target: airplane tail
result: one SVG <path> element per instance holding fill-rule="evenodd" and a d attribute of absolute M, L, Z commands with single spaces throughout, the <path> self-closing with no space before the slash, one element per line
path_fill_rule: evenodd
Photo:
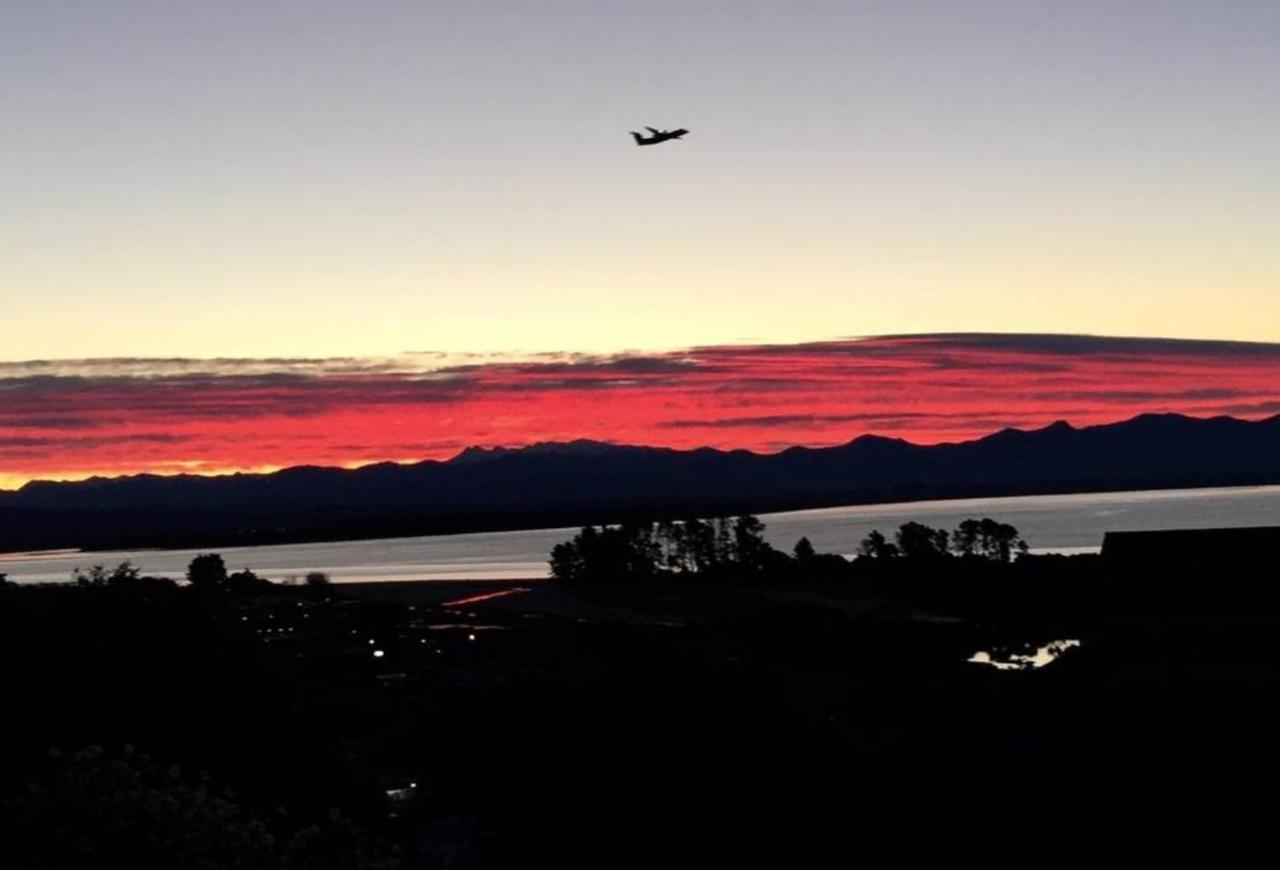
<path fill-rule="evenodd" d="M 644 144 L 644 141 L 642 137 L 639 133 L 632 131 L 631 134 L 635 140 L 637 145 Z"/>

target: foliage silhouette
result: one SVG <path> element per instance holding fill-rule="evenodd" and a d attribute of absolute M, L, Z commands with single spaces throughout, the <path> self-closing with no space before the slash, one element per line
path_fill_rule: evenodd
<path fill-rule="evenodd" d="M 979 520 L 969 519 L 962 522 L 953 535 L 953 547 L 958 556 L 983 558 L 993 561 L 1008 563 L 1017 555 L 1025 554 L 1029 548 L 1014 526 L 987 518 Z"/>
<path fill-rule="evenodd" d="M 877 559 L 881 560 L 895 558 L 900 554 L 897 545 L 889 542 L 879 530 L 873 530 L 860 543 L 857 550 L 857 554 L 860 559 Z"/>
<path fill-rule="evenodd" d="M 224 560 L 219 554 L 201 554 L 192 559 L 186 573 L 186 578 L 193 587 L 205 589 L 224 588 L 227 582 L 228 575 Z"/>
<path fill-rule="evenodd" d="M 249 569 L 245 568 L 240 571 L 227 575 L 224 586 L 227 591 L 233 593 L 251 593 L 269 590 L 273 584 L 268 580 L 259 576 Z"/>
<path fill-rule="evenodd" d="M 854 564 L 835 553 L 817 553 L 808 538 L 798 540 L 791 555 L 777 550 L 764 539 L 765 526 L 756 516 L 744 515 L 734 518 L 689 519 L 679 522 L 629 523 L 613 526 L 585 526 L 573 539 L 553 546 L 548 562 L 554 579 L 573 585 L 634 585 L 656 580 L 686 578 L 747 580 L 753 578 L 770 580 L 823 577 L 831 579 L 853 571 L 861 564 L 897 561 L 913 564 L 941 562 L 959 557 L 969 562 L 1008 563 L 1029 550 L 1015 527 L 986 518 L 965 520 L 954 533 L 915 522 L 904 523 L 896 532 L 892 543 L 878 530 L 873 530 L 859 543 Z"/>
<path fill-rule="evenodd" d="M 964 519 L 953 532 L 936 529 L 914 521 L 903 524 L 895 534 L 895 543 L 889 543 L 880 530 L 872 530 L 858 546 L 858 556 L 873 559 L 890 559 L 900 557 L 919 561 L 944 559 L 953 554 L 962 558 L 1007 563 L 1028 552 L 1029 548 L 1014 525 L 995 521 L 991 518 L 975 519 Z"/>
<path fill-rule="evenodd" d="M 85 571 L 79 568 L 73 569 L 72 580 L 79 586 L 89 586 L 100 587 L 119 584 L 129 584 L 140 579 L 140 569 L 129 561 L 124 561 L 114 568 L 109 570 L 100 564 L 95 564 Z"/>
<path fill-rule="evenodd" d="M 895 535 L 896 546 L 901 556 L 912 559 L 934 559 L 943 558 L 948 555 L 948 544 L 949 534 L 944 530 L 938 530 L 917 522 L 911 521 L 900 526 Z"/>
<path fill-rule="evenodd" d="M 689 519 L 680 522 L 628 523 L 615 526 L 584 527 L 572 540 L 555 545 L 550 554 L 551 573 L 554 578 L 565 583 L 583 585 L 616 584 L 636 584 L 660 578 L 693 577 L 707 578 L 760 575 L 790 564 L 790 558 L 774 549 L 763 539 L 764 525 L 754 516 L 744 515 L 735 518 Z"/>

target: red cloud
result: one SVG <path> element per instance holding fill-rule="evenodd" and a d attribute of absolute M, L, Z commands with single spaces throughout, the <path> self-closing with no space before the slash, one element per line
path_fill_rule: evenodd
<path fill-rule="evenodd" d="M 682 447 L 709 446 L 766 450 L 792 444 L 831 445 L 870 432 L 928 443 L 971 438 L 1005 426 L 1033 427 L 1064 418 L 1077 425 L 1114 421 L 1148 411 L 1259 417 L 1280 412 L 1280 345 L 1038 335 L 935 335 L 891 337 L 782 346 L 720 346 L 664 354 L 599 357 L 560 354 L 519 361 L 456 362 L 422 354 L 394 360 L 104 360 L 0 363 L 0 480 L 150 472 L 208 472 L 302 464 L 346 464 L 448 456 L 469 445 L 512 445 L 579 438 Z"/>

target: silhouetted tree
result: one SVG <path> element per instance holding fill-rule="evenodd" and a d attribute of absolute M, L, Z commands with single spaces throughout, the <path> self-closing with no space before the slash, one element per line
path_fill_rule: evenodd
<path fill-rule="evenodd" d="M 935 529 L 926 525 L 912 521 L 901 525 L 895 536 L 896 545 L 899 552 L 903 557 L 914 559 L 936 559 L 948 556 L 948 533 L 944 530 Z"/>
<path fill-rule="evenodd" d="M 764 525 L 754 516 L 744 515 L 734 519 L 718 518 L 707 520 L 694 518 L 679 522 L 631 523 L 618 526 L 584 527 L 572 540 L 555 545 L 550 554 L 551 573 L 556 579 L 570 583 L 626 583 L 642 581 L 665 575 L 725 576 L 737 572 L 761 573 L 781 569 L 790 559 L 772 547 L 763 538 Z"/>
<path fill-rule="evenodd" d="M 1006 563 L 1010 562 L 1015 555 L 1025 554 L 1029 548 L 1015 527 L 1009 524 L 1000 523 L 988 517 L 978 520 L 970 518 L 962 522 L 952 537 L 952 548 L 960 557 L 977 558 Z"/>
<path fill-rule="evenodd" d="M 651 577 L 660 571 L 662 550 L 655 534 L 655 526 L 651 523 L 630 523 L 620 527 L 628 557 L 628 574 L 635 579 Z"/>
<path fill-rule="evenodd" d="M 228 576 L 224 561 L 219 554 L 202 554 L 195 557 L 189 564 L 186 574 L 186 578 L 191 585 L 197 588 L 223 588 L 226 584 Z"/>
<path fill-rule="evenodd" d="M 719 517 L 709 521 L 712 528 L 712 550 L 709 556 L 709 564 L 720 566 L 735 561 L 737 557 L 736 528 L 735 522 L 726 517 Z"/>
<path fill-rule="evenodd" d="M 654 535 L 652 524 L 625 524 L 620 526 L 584 527 L 573 540 L 556 545 L 551 551 L 550 564 L 553 577 L 566 583 L 633 583 L 653 576 L 660 571 L 663 553 Z"/>
<path fill-rule="evenodd" d="M 899 553 L 897 546 L 889 542 L 879 530 L 873 530 L 859 544 L 857 553 L 860 558 L 885 559 L 897 557 Z"/>
<path fill-rule="evenodd" d="M 956 554 L 962 557 L 974 557 L 980 555 L 981 524 L 978 520 L 970 518 L 962 521 L 952 535 L 952 547 Z"/>
<path fill-rule="evenodd" d="M 1020 536 L 1016 528 L 1010 524 L 1000 523 L 986 518 L 982 521 L 983 529 L 983 536 L 986 542 L 986 550 L 988 557 L 996 561 L 1007 563 L 1011 561 L 1014 554 L 1025 554 L 1029 548 L 1027 544 Z"/>
<path fill-rule="evenodd" d="M 245 568 L 226 577 L 225 585 L 227 590 L 231 592 L 242 593 L 260 591 L 271 588 L 272 585 L 270 581 Z"/>
<path fill-rule="evenodd" d="M 735 520 L 733 529 L 734 541 L 734 560 L 744 571 L 759 572 L 768 567 L 773 549 L 763 538 L 765 526 L 757 517 L 750 515 L 741 515 Z"/>
<path fill-rule="evenodd" d="M 586 537 L 595 533 L 593 527 L 585 527 L 573 540 L 553 545 L 550 556 L 550 567 L 553 578 L 562 582 L 574 584 L 579 583 L 586 579 L 587 569 L 583 543 Z"/>
<path fill-rule="evenodd" d="M 313 571 L 306 574 L 305 579 L 306 585 L 310 587 L 322 587 L 330 585 L 330 579 L 328 573 L 317 571 Z"/>
<path fill-rule="evenodd" d="M 789 573 L 794 573 L 798 570 L 800 576 L 806 579 L 821 579 L 832 580 L 845 576 L 850 566 L 849 561 L 840 554 L 830 553 L 817 553 L 810 540 L 805 536 L 797 541 L 793 551 Z"/>
<path fill-rule="evenodd" d="M 72 574 L 72 579 L 77 585 L 82 587 L 97 586 L 105 586 L 107 577 L 105 566 L 99 564 L 92 566 L 86 570 L 79 567 L 74 568 Z"/>
<path fill-rule="evenodd" d="M 83 587 L 90 586 L 99 587 L 114 584 L 130 583 L 139 579 L 141 571 L 131 561 L 124 561 L 111 570 L 106 569 L 102 564 L 92 565 L 87 571 L 77 568 L 73 570 L 72 579 L 78 585 Z"/>
<path fill-rule="evenodd" d="M 704 573 L 714 568 L 718 562 L 716 553 L 715 530 L 711 522 L 693 518 L 679 524 L 679 539 L 682 546 L 683 561 L 687 572 L 694 573 Z"/>
<path fill-rule="evenodd" d="M 678 573 L 685 569 L 683 549 L 680 538 L 682 533 L 680 528 L 680 524 L 669 520 L 664 520 L 655 524 L 654 531 L 654 537 L 657 549 L 658 568 L 661 573 Z"/>

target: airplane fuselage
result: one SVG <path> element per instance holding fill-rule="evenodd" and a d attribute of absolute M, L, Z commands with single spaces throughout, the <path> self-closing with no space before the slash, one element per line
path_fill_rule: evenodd
<path fill-rule="evenodd" d="M 632 135 L 637 145 L 643 146 L 659 144 L 663 142 L 674 140 L 678 140 L 690 132 L 686 129 L 681 129 L 669 131 L 658 131 L 651 128 L 645 128 L 650 130 L 651 135 L 646 137 L 632 131 Z"/>

